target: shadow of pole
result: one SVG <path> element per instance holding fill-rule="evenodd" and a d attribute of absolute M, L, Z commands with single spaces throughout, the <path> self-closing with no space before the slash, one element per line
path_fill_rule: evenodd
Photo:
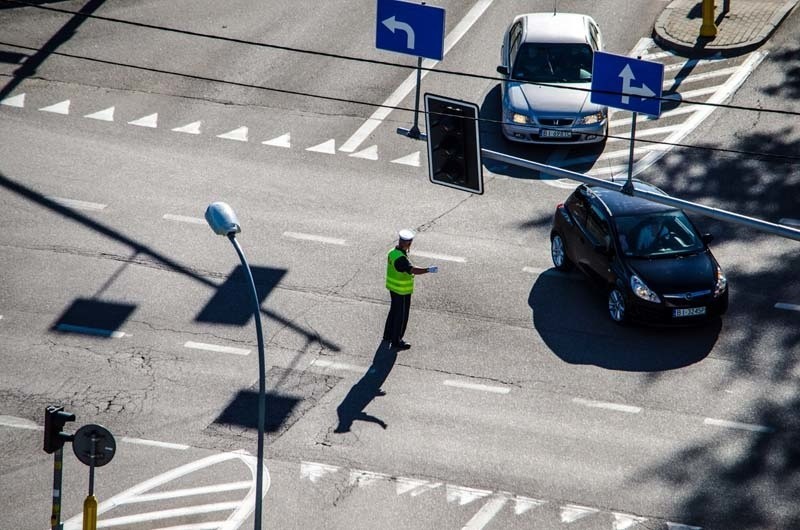
<path fill-rule="evenodd" d="M 83 225 L 88 228 L 113 240 L 130 247 L 134 255 L 143 255 L 148 256 L 161 265 L 173 271 L 181 274 L 215 290 L 219 288 L 217 284 L 186 267 L 120 233 L 115 230 L 54 201 L 0 173 L 0 187 L 42 206 L 55 213 Z M 318 333 L 304 329 L 293 322 L 273 312 L 262 308 L 262 314 L 283 326 L 305 337 L 311 342 L 315 342 L 328 349 L 335 351 L 341 350 L 338 346 L 320 337 Z"/>
<path fill-rule="evenodd" d="M 381 388 L 395 364 L 397 357 L 397 352 L 389 347 L 387 343 L 382 342 L 377 349 L 371 366 L 361 379 L 353 386 L 337 409 L 339 423 L 334 432 L 339 433 L 350 432 L 353 422 L 357 420 L 375 423 L 386 429 L 388 425 L 379 418 L 367 414 L 364 410 L 374 397 L 383 395 Z"/>
<path fill-rule="evenodd" d="M 106 0 L 90 0 L 63 26 L 43 45 L 32 55 L 27 58 L 22 65 L 13 72 L 13 77 L 4 87 L 0 88 L 0 100 L 7 96 L 27 78 L 36 74 L 38 67 L 42 65 L 47 58 L 63 44 L 73 37 L 77 30 L 86 19 L 86 15 L 91 15 L 104 4 Z"/>

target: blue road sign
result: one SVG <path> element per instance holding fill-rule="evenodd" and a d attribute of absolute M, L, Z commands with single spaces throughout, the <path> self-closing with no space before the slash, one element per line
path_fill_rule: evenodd
<path fill-rule="evenodd" d="M 664 69 L 663 64 L 629 57 L 601 52 L 596 52 L 594 56 L 593 65 L 591 102 L 595 103 L 646 114 L 658 117 L 661 112 L 661 101 L 662 89 Z"/>
<path fill-rule="evenodd" d="M 396 0 L 378 0 L 377 7 L 376 47 L 385 50 L 438 60 L 442 60 L 444 51 L 445 9 L 439 7 L 417 4 Z"/>

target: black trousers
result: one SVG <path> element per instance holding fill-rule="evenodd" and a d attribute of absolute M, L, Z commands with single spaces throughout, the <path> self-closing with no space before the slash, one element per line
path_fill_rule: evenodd
<path fill-rule="evenodd" d="M 402 339 L 404 335 L 409 317 L 411 294 L 403 295 L 390 291 L 391 303 L 384 330 L 383 338 L 395 344 L 399 343 Z"/>

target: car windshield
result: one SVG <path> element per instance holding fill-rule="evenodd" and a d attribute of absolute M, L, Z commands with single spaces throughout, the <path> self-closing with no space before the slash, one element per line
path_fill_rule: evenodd
<path fill-rule="evenodd" d="M 592 78 L 593 51 L 588 44 L 557 44 L 523 43 L 520 48 L 513 63 L 512 76 L 514 80 L 527 82 L 580 83 L 590 82 Z"/>
<path fill-rule="evenodd" d="M 670 256 L 695 253 L 703 250 L 704 245 L 690 221 L 682 211 L 678 210 L 614 217 L 621 251 L 628 256 L 649 258 L 654 257 Z"/>

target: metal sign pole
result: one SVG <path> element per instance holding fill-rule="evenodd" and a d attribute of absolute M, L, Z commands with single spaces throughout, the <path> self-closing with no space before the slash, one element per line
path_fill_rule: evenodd
<path fill-rule="evenodd" d="M 418 118 L 419 114 L 420 90 L 421 86 L 421 75 L 422 57 L 418 57 L 416 77 L 415 105 L 414 118 L 414 122 L 412 128 L 408 132 L 408 137 L 415 139 L 420 139 L 420 131 L 418 126 L 419 120 Z"/>
<path fill-rule="evenodd" d="M 89 492 L 84 502 L 83 525 L 83 530 L 96 530 L 97 526 L 97 500 L 94 494 L 95 463 L 97 455 L 97 443 L 99 439 L 94 433 L 91 437 L 91 451 L 89 455 L 90 463 L 89 468 Z"/>
<path fill-rule="evenodd" d="M 63 526 L 61 522 L 61 505 L 62 483 L 63 457 L 63 449 L 59 449 L 54 452 L 53 486 L 52 499 L 51 524 L 51 530 L 62 530 Z"/>
<path fill-rule="evenodd" d="M 630 142 L 628 170 L 627 180 L 621 191 L 632 196 L 633 190 L 632 176 L 633 168 L 634 150 L 637 116 L 637 112 L 633 111 L 632 114 L 632 118 Z"/>

